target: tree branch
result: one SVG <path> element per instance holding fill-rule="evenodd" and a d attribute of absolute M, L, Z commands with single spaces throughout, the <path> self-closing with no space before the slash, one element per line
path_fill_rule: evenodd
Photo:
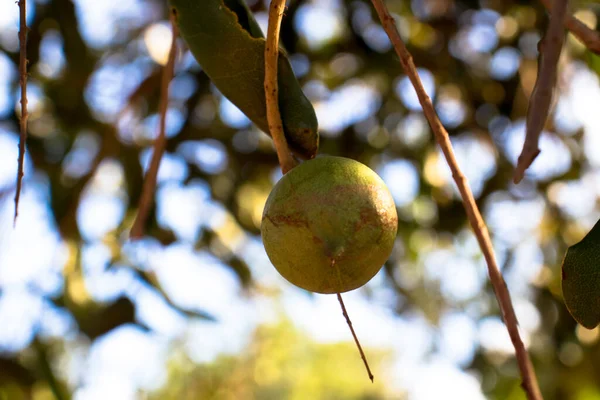
<path fill-rule="evenodd" d="M 563 23 L 571 33 L 575 36 L 591 51 L 599 55 L 600 55 L 600 33 L 588 27 L 574 16 L 567 14 Z M 551 0 L 541 0 L 541 2 L 548 11 L 552 14 Z"/>
<path fill-rule="evenodd" d="M 26 10 L 26 0 L 19 0 L 18 4 L 20 11 L 20 29 L 18 34 L 20 46 L 19 61 L 19 70 L 21 93 L 20 139 L 19 142 L 18 168 L 15 198 L 15 208 L 13 225 L 16 225 L 16 221 L 18 216 L 18 209 L 24 173 L 25 144 L 27 139 L 27 122 L 28 118 L 27 103 L 27 57 L 26 53 L 27 35 Z"/>
<path fill-rule="evenodd" d="M 458 165 L 448 134 L 438 117 L 432 103 L 421 82 L 411 55 L 406 48 L 399 34 L 393 18 L 382 0 L 371 0 L 374 6 L 385 30 L 390 39 L 399 58 L 402 66 L 415 89 L 424 113 L 444 154 L 458 188 L 470 223 L 486 260 L 489 276 L 509 334 L 515 350 L 518 363 L 523 382 L 522 385 L 529 400 L 541 400 L 542 398 L 533 367 L 518 330 L 518 323 L 506 284 L 498 267 L 488 231 L 467 182 Z"/>
<path fill-rule="evenodd" d="M 567 0 L 553 0 L 553 6 L 547 31 L 539 43 L 539 49 L 538 72 L 535 85 L 529 101 L 526 124 L 526 134 L 523 148 L 518 160 L 514 175 L 514 183 L 519 183 L 523 178 L 526 170 L 540 153 L 538 145 L 541 133 L 545 125 L 550 111 L 554 89 L 556 85 L 559 60 L 564 41 L 564 25 L 567 12 Z"/>
<path fill-rule="evenodd" d="M 168 106 L 169 92 L 169 85 L 174 73 L 174 67 L 177 49 L 176 42 L 178 34 L 178 29 L 173 15 L 171 13 L 172 39 L 168 57 L 168 61 L 164 68 L 162 77 L 161 88 L 161 95 L 159 107 L 160 120 L 159 123 L 159 133 L 154 143 L 154 147 L 150 164 L 145 177 L 136 218 L 130 232 L 130 238 L 134 239 L 143 237 L 147 217 L 152 206 L 158 172 L 161 160 L 166 144 L 166 115 Z"/>
<path fill-rule="evenodd" d="M 265 76 L 264 85 L 266 100 L 266 109 L 268 125 L 276 150 L 281 168 L 284 174 L 296 166 L 296 162 L 292 156 L 285 137 L 279 109 L 279 104 L 277 74 L 279 50 L 279 39 L 280 27 L 285 5 L 285 0 L 272 0 L 270 6 L 268 28 L 265 50 Z"/>

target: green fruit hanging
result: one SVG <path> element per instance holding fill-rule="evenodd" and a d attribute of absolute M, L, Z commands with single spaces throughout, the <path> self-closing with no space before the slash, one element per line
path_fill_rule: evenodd
<path fill-rule="evenodd" d="M 376 275 L 390 255 L 396 238 L 398 220 L 394 201 L 383 180 L 367 166 L 351 159 L 328 156 L 322 156 L 301 164 L 283 176 L 270 193 L 263 212 L 261 232 L 266 251 L 272 263 L 282 276 L 298 287 L 318 293 L 341 293 L 361 287 Z"/>

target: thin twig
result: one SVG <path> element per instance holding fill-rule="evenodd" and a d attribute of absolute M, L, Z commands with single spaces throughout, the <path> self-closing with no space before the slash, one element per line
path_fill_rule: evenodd
<path fill-rule="evenodd" d="M 151 161 L 143 183 L 142 192 L 139 203 L 138 212 L 135 220 L 130 232 L 130 238 L 135 239 L 139 238 L 143 236 L 146 220 L 152 205 L 158 172 L 162 156 L 164 152 L 166 141 L 165 128 L 166 130 L 166 115 L 168 106 L 169 90 L 169 85 L 174 73 L 174 67 L 177 50 L 177 43 L 178 29 L 173 14 L 171 14 L 172 36 L 171 46 L 169 52 L 167 64 L 164 67 L 161 84 L 161 95 L 159 107 L 160 118 L 159 125 L 159 133 L 154 142 L 154 146 Z"/>
<path fill-rule="evenodd" d="M 353 337 L 365 366 L 370 380 L 374 383 L 374 377 L 371 371 L 365 355 L 355 332 L 353 328 L 352 323 L 346 310 L 341 294 L 337 292 L 337 297 L 341 307 L 342 312 L 351 331 Z"/>
<path fill-rule="evenodd" d="M 355 332 L 350 318 L 345 307 L 343 300 L 340 293 L 338 291 L 337 295 L 342 311 L 350 330 L 354 340 L 367 371 L 370 380 L 374 383 L 374 377 L 371 371 L 367 360 L 357 336 Z M 336 269 L 339 286 L 341 288 L 344 286 L 342 282 L 341 272 L 339 267 L 336 263 L 336 259 L 334 257 L 331 261 L 331 268 Z"/>
<path fill-rule="evenodd" d="M 18 168 L 15 198 L 15 208 L 13 224 L 15 226 L 18 215 L 18 209 L 22 185 L 22 181 L 24 174 L 24 168 L 25 146 L 27 138 L 27 121 L 28 117 L 27 102 L 27 57 L 26 53 L 27 35 L 26 10 L 26 0 L 19 0 L 18 4 L 20 11 L 20 29 L 18 34 L 20 45 L 19 70 L 21 93 L 20 139 L 19 142 Z"/>
<path fill-rule="evenodd" d="M 588 27 L 578 19 L 568 13 L 564 20 L 564 24 L 571 33 L 575 36 L 591 51 L 600 55 L 600 33 Z M 546 9 L 551 13 L 551 0 L 540 0 Z"/>
<path fill-rule="evenodd" d="M 264 86 L 266 98 L 266 110 L 268 125 L 276 150 L 281 168 L 284 174 L 296 166 L 296 162 L 292 156 L 285 137 L 279 109 L 279 103 L 277 75 L 279 50 L 279 37 L 281 21 L 284 13 L 285 4 L 285 0 L 272 0 L 270 6 L 267 37 L 265 49 L 265 75 Z"/>
<path fill-rule="evenodd" d="M 520 337 L 518 329 L 518 322 L 514 311 L 509 292 L 496 261 L 489 233 L 477 206 L 467 181 L 459 167 L 447 132 L 440 121 L 434 109 L 433 105 L 422 84 L 413 61 L 400 36 L 393 18 L 382 0 L 371 0 L 374 6 L 385 30 L 389 37 L 404 69 L 416 91 L 425 115 L 444 154 L 460 193 L 467 216 L 486 260 L 490 279 L 512 342 L 515 348 L 517 360 L 523 381 L 522 385 L 529 400 L 541 400 L 542 398 L 534 371 L 526 349 Z"/>
<path fill-rule="evenodd" d="M 540 153 L 539 144 L 539 139 L 548 117 L 557 80 L 558 64 L 564 41 L 564 23 L 567 12 L 568 0 L 553 0 L 553 7 L 546 33 L 539 43 L 539 49 L 538 72 L 534 88 L 530 97 L 526 122 L 526 133 L 522 151 L 519 157 L 514 174 L 514 182 L 519 183 L 523 178 L 526 170 Z"/>

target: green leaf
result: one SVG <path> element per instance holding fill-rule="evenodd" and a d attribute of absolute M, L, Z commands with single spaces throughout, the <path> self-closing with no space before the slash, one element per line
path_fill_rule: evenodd
<path fill-rule="evenodd" d="M 563 294 L 567 308 L 575 320 L 586 328 L 591 329 L 600 324 L 600 220 L 581 241 L 568 249 L 562 265 L 562 286 Z"/>
<path fill-rule="evenodd" d="M 176 18 L 181 35 L 188 45 L 192 53 L 216 87 L 251 120 L 261 129 L 268 133 L 264 87 L 264 55 L 265 39 L 252 14 L 242 0 L 171 0 L 170 3 Z M 316 115 L 311 103 L 304 94 L 293 72 L 288 57 L 281 48 L 278 63 L 279 105 L 285 133 L 291 149 L 298 156 L 305 159 L 314 158 L 318 149 L 318 136 Z"/>

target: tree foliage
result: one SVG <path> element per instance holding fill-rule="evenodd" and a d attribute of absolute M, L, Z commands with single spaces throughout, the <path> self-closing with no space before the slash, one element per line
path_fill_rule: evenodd
<path fill-rule="evenodd" d="M 112 31 L 94 36 L 84 1 L 52 0 L 35 2 L 30 10 L 27 52 L 31 97 L 23 205 L 19 217 L 25 226 L 12 231 L 14 180 L 1 185 L 0 252 L 17 255 L 0 259 L 0 323 L 0 398 L 69 398 L 87 385 L 86 372 L 74 373 L 68 360 L 84 360 L 114 332 L 164 335 L 150 315 L 167 315 L 179 324 L 221 324 L 219 305 L 232 300 L 224 294 L 207 305 L 187 302 L 172 284 L 169 276 L 193 271 L 210 281 L 216 264 L 233 273 L 232 291 L 251 307 L 256 298 L 268 297 L 279 303 L 286 284 L 265 279 L 269 265 L 258 249 L 262 206 L 279 175 L 277 157 L 270 138 L 242 117 L 219 93 L 185 47 L 180 51 L 167 114 L 167 141 L 156 197 L 144 239 L 134 244 L 126 238 L 136 213 L 152 142 L 156 132 L 164 31 L 159 23 L 168 19 L 168 6 L 164 1 L 139 0 L 135 13 L 122 12 Z M 389 1 L 389 6 L 446 128 L 489 227 L 513 297 L 545 399 L 594 399 L 600 397 L 598 329 L 586 331 L 573 320 L 562 302 L 560 266 L 567 247 L 579 241 L 596 224 L 600 159 L 595 151 L 600 135 L 593 99 L 599 99 L 600 58 L 568 34 L 559 66 L 559 83 L 552 114 L 541 141 L 541 152 L 520 186 L 511 182 L 523 138 L 525 115 L 537 72 L 537 43 L 548 22 L 543 4 L 536 1 Z M 281 39 L 303 90 L 316 109 L 321 133 L 319 153 L 355 158 L 378 171 L 387 182 L 397 203 L 400 222 L 395 250 L 376 285 L 360 289 L 365 298 L 404 321 L 416 315 L 439 333 L 449 313 L 465 314 L 477 329 L 473 353 L 456 364 L 478 378 L 483 394 L 494 399 L 523 398 L 516 364 L 512 354 L 493 342 L 496 331 L 486 329 L 499 319 L 499 311 L 478 248 L 468 227 L 464 209 L 421 110 L 368 0 L 290 1 L 283 20 Z M 384 372 L 372 387 L 352 344 L 319 344 L 288 323 L 259 325 L 246 350 L 202 363 L 191 362 L 180 337 L 169 336 L 167 348 L 174 349 L 168 383 L 152 395 L 158 398 L 389 398 L 391 385 Z M 0 123 L 0 151 L 15 141 L 19 126 L 18 91 L 19 49 L 1 36 L 0 49 L 7 65 L 8 104 Z M 56 241 L 56 256 L 43 267 L 56 275 L 24 272 L 21 278 L 8 278 L 6 271 L 17 271 L 44 248 L 33 240 L 42 225 Z M 41 310 L 29 330 L 12 312 L 17 291 L 33 298 Z M 572 1 L 569 11 L 585 21 L 598 21 L 600 10 L 596 1 Z M 369 357 L 384 370 L 391 349 L 371 349 Z M 260 23 L 266 19 L 265 1 L 247 2 Z M 57 334 L 47 327 L 54 315 L 67 327 Z M 443 352 L 442 339 L 426 348 L 426 357 Z M 28 249 L 14 250 L 19 229 Z M 191 258 L 166 258 L 184 248 Z M 2 164 L 16 169 L 16 157 L 7 157 Z M 192 260 L 186 270 L 176 260 Z M 101 281 L 112 289 L 101 292 Z M 364 331 L 384 329 L 369 325 Z M 403 341 L 403 331 L 393 335 Z"/>

